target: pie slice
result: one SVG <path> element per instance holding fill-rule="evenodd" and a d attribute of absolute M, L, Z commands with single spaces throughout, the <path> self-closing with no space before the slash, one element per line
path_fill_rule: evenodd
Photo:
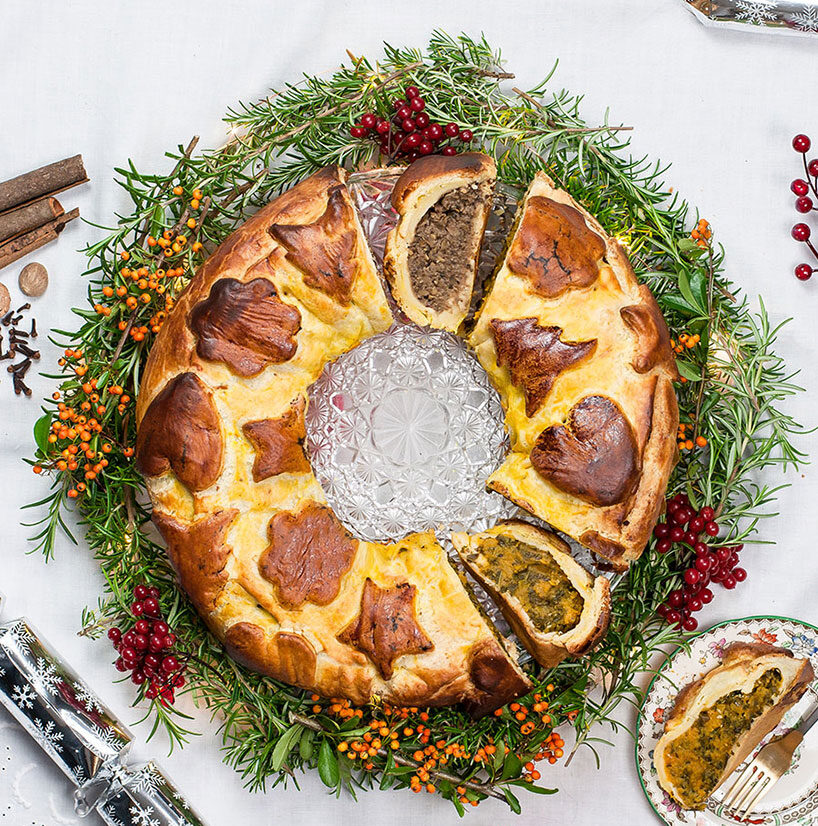
<path fill-rule="evenodd" d="M 479 534 L 453 533 L 452 542 L 467 568 L 492 596 L 517 636 L 536 660 L 545 667 L 553 667 L 567 657 L 581 655 L 591 650 L 607 631 L 610 615 L 610 585 L 604 576 L 593 576 L 574 560 L 567 544 L 551 532 L 519 520 L 510 520 Z"/>
<path fill-rule="evenodd" d="M 419 159 L 410 165 L 397 181 L 392 194 L 392 204 L 399 216 L 397 226 L 389 233 L 385 251 L 384 270 L 395 299 L 408 318 L 417 324 L 456 332 L 468 314 L 478 266 L 482 239 L 490 209 L 496 174 L 494 160 L 481 153 L 465 153 L 449 157 L 437 155 Z"/>
<path fill-rule="evenodd" d="M 654 761 L 660 786 L 685 809 L 703 809 L 708 798 L 751 753 L 766 735 L 776 727 L 788 709 L 795 705 L 807 690 L 815 676 L 809 660 L 795 657 L 790 651 L 765 644 L 736 643 L 727 650 L 721 664 L 681 691 L 665 724 L 665 730 L 654 751 Z"/>

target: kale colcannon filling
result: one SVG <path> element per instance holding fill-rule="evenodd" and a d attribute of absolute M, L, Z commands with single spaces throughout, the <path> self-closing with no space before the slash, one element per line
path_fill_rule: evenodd
<path fill-rule="evenodd" d="M 693 725 L 669 746 L 667 757 L 667 771 L 684 799 L 685 806 L 700 810 L 713 791 L 728 762 L 738 739 L 749 730 L 756 718 L 772 705 L 781 688 L 782 676 L 778 669 L 770 669 L 758 679 L 750 692 L 734 691 L 722 697 L 712 706 L 701 712 Z"/>
<path fill-rule="evenodd" d="M 483 211 L 487 196 L 478 184 L 474 183 L 451 191 L 442 196 L 420 219 L 408 252 L 408 270 L 413 293 L 420 303 L 436 312 L 442 312 L 454 306 L 471 279 L 473 262 L 478 253 L 480 238 L 475 229 L 477 215 Z"/>
<path fill-rule="evenodd" d="M 541 632 L 565 633 L 575 627 L 579 621 L 584 605 L 583 600 L 562 569 L 548 552 L 508 536 L 500 535 L 483 540 L 478 547 L 487 561 L 482 574 L 492 582 L 498 591 L 507 593 L 519 600 L 537 630 Z"/>

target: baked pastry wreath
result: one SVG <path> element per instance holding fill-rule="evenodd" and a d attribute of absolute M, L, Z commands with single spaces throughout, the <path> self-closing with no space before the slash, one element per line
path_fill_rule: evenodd
<path fill-rule="evenodd" d="M 284 682 L 360 704 L 376 698 L 398 705 L 443 705 L 461 702 L 477 717 L 526 692 L 530 683 L 516 663 L 516 652 L 491 627 L 431 533 L 411 535 L 388 545 L 353 538 L 332 512 L 302 450 L 307 391 L 326 363 L 392 323 L 388 302 L 339 167 L 327 167 L 283 194 L 236 231 L 199 270 L 162 330 L 147 362 L 137 405 L 137 463 L 147 478 L 157 524 L 185 591 L 234 659 Z M 623 254 L 594 221 L 569 202 L 538 176 L 523 205 L 521 221 L 470 340 L 498 387 L 508 410 L 514 461 L 526 450 L 537 473 L 564 496 L 547 497 L 528 479 L 495 473 L 489 484 L 621 565 L 641 552 L 661 501 L 673 458 L 676 409 L 666 329 L 648 291 L 636 285 Z M 595 580 L 572 561 L 563 569 L 584 609 L 572 637 L 511 622 L 533 654 L 547 666 L 592 647 L 608 626 L 607 582 Z M 432 193 L 400 214 L 417 225 L 460 182 L 457 167 L 467 170 L 466 179 L 493 174 L 493 163 L 473 155 L 450 159 L 429 158 L 412 165 L 395 187 L 404 205 L 411 191 Z M 414 253 L 410 236 L 398 255 L 399 225 L 386 248 L 393 284 Z M 462 307 L 463 273 L 473 276 L 479 240 L 463 246 L 465 267 L 456 272 L 456 304 Z M 470 235 L 482 234 L 485 190 L 476 189 L 480 202 L 468 222 Z M 481 336 L 490 324 L 494 346 Z M 518 272 L 524 258 L 532 272 Z"/>
<path fill-rule="evenodd" d="M 361 704 L 375 697 L 400 705 L 443 705 L 462 701 L 475 716 L 487 713 L 528 690 L 528 680 L 479 613 L 432 533 L 414 534 L 387 546 L 352 538 L 331 511 L 302 451 L 306 391 L 326 363 L 392 322 L 383 288 L 344 183 L 344 171 L 334 167 L 322 170 L 276 199 L 234 233 L 204 265 L 179 301 L 151 352 L 138 397 L 137 462 L 147 477 L 157 524 L 182 585 L 207 623 L 237 660 L 278 680 Z"/>

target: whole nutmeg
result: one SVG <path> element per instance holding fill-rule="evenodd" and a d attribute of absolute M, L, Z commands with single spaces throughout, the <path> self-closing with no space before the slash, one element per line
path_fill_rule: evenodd
<path fill-rule="evenodd" d="M 25 266 L 20 273 L 19 280 L 19 285 L 20 289 L 26 296 L 35 297 L 39 297 L 46 291 L 48 284 L 48 273 L 45 267 L 36 261 Z"/>
<path fill-rule="evenodd" d="M 0 283 L 0 317 L 4 316 L 8 311 L 10 307 L 10 295 L 8 290 L 4 284 Z"/>

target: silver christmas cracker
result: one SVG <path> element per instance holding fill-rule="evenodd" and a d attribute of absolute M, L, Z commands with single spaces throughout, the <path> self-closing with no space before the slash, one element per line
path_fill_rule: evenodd
<path fill-rule="evenodd" d="M 109 826 L 205 826 L 202 822 L 154 762 L 139 766 L 126 765 L 126 760 L 132 739 L 131 734 L 88 686 L 71 670 L 24 618 L 0 625 L 0 701 L 38 743 L 76 788 L 74 798 L 77 815 L 84 816 L 96 811 Z"/>
<path fill-rule="evenodd" d="M 683 0 L 688 8 L 706 25 L 735 29 L 741 31 L 751 31 L 803 36 L 818 36 L 818 3 L 813 0 Z"/>

